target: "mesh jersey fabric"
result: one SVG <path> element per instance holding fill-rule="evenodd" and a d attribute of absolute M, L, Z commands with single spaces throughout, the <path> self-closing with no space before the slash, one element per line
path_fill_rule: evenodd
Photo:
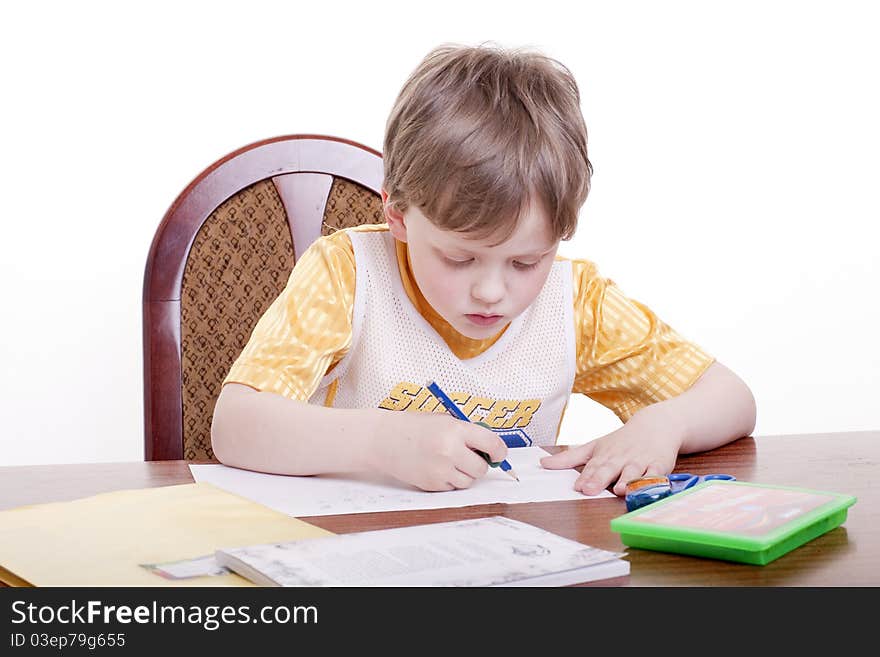
<path fill-rule="evenodd" d="M 446 413 L 445 409 L 427 389 L 427 383 L 435 379 L 473 422 L 481 421 L 497 431 L 515 432 L 524 444 L 555 445 L 559 426 L 574 380 L 574 331 L 571 296 L 571 262 L 556 260 L 540 293 L 530 306 L 508 326 L 501 337 L 477 357 L 460 359 L 410 302 L 403 288 L 397 265 L 395 241 L 389 232 L 350 234 L 358 273 L 354 301 L 351 345 L 347 354 L 323 380 L 309 402 L 347 408 L 369 408 Z M 389 348 L 402 356 L 389 359 Z M 329 386 L 336 386 L 331 398 L 327 393 Z"/>
<path fill-rule="evenodd" d="M 666 324 L 645 305 L 626 296 L 611 280 L 600 275 L 592 261 L 557 257 L 572 264 L 572 317 L 575 345 L 575 374 L 571 392 L 583 394 L 612 410 L 624 422 L 643 406 L 669 399 L 688 389 L 715 359 Z M 296 400 L 309 401 L 327 373 L 347 354 L 352 342 L 352 320 L 356 282 L 356 264 L 350 235 L 361 232 L 387 232 L 387 224 L 344 229 L 316 240 L 297 262 L 283 292 L 277 297 L 258 322 L 248 342 L 224 379 Z M 397 241 L 395 248 L 400 279 L 409 301 L 460 359 L 474 358 L 490 348 L 506 331 L 486 340 L 473 340 L 458 333 L 430 307 L 417 289 L 408 260 L 406 245 Z"/>

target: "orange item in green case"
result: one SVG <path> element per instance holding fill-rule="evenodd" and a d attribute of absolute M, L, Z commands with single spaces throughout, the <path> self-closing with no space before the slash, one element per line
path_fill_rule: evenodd
<path fill-rule="evenodd" d="M 759 565 L 764 565 L 840 525 L 846 520 L 848 508 L 857 501 L 852 495 L 790 487 L 767 485 L 736 481 L 710 480 L 671 496 L 625 514 L 611 521 L 611 529 L 621 534 L 621 542 L 630 547 L 692 555 Z"/>

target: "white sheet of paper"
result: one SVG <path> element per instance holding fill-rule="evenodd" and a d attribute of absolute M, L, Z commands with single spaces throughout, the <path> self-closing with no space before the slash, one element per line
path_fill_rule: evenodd
<path fill-rule="evenodd" d="M 519 483 L 498 468 L 491 468 L 485 477 L 475 481 L 470 488 L 443 492 L 426 492 L 388 477 L 351 474 L 308 476 L 271 475 L 214 464 L 191 464 L 190 469 L 196 482 L 206 482 L 294 517 L 457 507 L 496 503 L 520 503 L 565 500 L 579 500 L 588 497 L 572 489 L 579 472 L 572 469 L 550 470 L 543 468 L 538 460 L 548 453 L 538 446 L 509 449 L 507 459 L 520 478 Z M 597 497 L 612 497 L 611 493 L 604 491 Z"/>

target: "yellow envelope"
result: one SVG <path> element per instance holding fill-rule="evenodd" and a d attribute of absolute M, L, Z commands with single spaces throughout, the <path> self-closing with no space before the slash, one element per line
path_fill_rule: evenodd
<path fill-rule="evenodd" d="M 188 579 L 166 579 L 139 565 L 164 563 L 212 555 L 217 548 L 294 540 L 331 535 L 328 531 L 205 483 L 181 485 L 111 492 L 71 501 L 27 506 L 0 512 L 0 580 L 13 586 L 253 586 L 250 582 L 235 574 L 196 577 Z"/>

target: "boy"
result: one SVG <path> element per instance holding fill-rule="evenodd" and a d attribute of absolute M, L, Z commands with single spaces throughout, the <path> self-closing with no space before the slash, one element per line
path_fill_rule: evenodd
<path fill-rule="evenodd" d="M 405 83 L 387 121 L 383 158 L 385 174 L 382 197 L 387 224 L 340 231 L 317 240 L 296 264 L 286 288 L 264 315 L 228 375 L 215 408 L 211 437 L 216 456 L 227 465 L 273 473 L 303 475 L 352 471 L 377 471 L 429 491 L 465 488 L 487 472 L 487 464 L 474 450 L 485 451 L 494 462 L 506 458 L 507 448 L 499 433 L 513 432 L 536 445 L 554 444 L 569 395 L 578 391 L 611 408 L 625 424 L 613 433 L 541 460 L 546 469 L 586 464 L 574 487 L 590 496 L 611 485 L 619 496 L 630 479 L 672 471 L 678 454 L 710 449 L 752 432 L 756 410 L 750 390 L 736 375 L 665 325 L 648 308 L 626 297 L 588 261 L 556 257 L 558 243 L 574 234 L 578 212 L 588 195 L 591 171 L 577 85 L 566 67 L 540 54 L 485 47 L 443 46 L 431 52 Z M 425 388 L 435 378 L 472 421 L 468 423 L 450 417 Z"/>

